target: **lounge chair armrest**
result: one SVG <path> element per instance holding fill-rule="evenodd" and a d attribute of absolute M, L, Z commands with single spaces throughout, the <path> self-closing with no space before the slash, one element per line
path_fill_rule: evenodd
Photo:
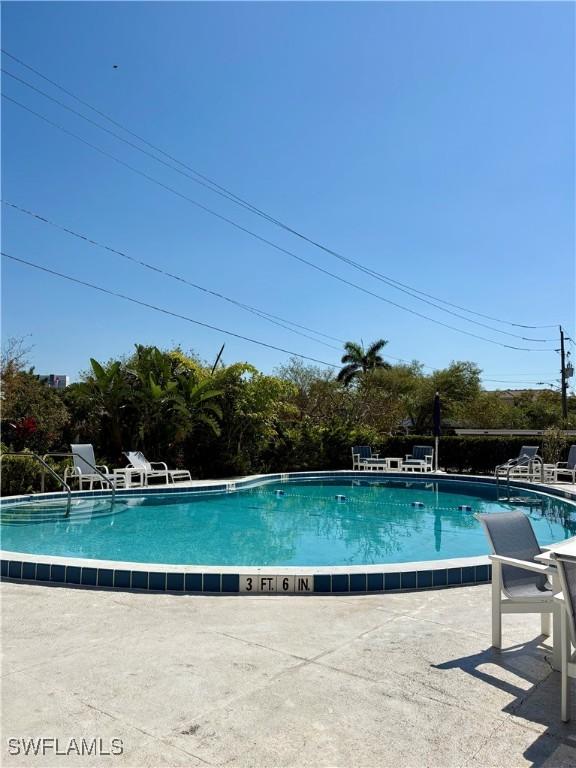
<path fill-rule="evenodd" d="M 107 466 L 105 465 L 99 465 L 95 464 L 95 468 L 104 474 L 109 474 L 109 470 Z"/>
<path fill-rule="evenodd" d="M 504 556 L 494 554 L 489 556 L 491 561 L 500 563 L 503 565 L 508 565 L 534 572 L 544 574 L 556 574 L 556 569 L 546 565 Z"/>
<path fill-rule="evenodd" d="M 555 467 L 556 468 L 567 467 L 567 462 L 558 462 L 554 465 Z"/>
<path fill-rule="evenodd" d="M 151 467 L 154 469 L 156 467 L 162 468 L 163 470 L 168 471 L 167 464 L 163 462 L 149 462 Z"/>

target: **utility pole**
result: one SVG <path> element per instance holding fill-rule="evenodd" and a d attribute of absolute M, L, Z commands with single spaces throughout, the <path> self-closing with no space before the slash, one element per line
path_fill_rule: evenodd
<path fill-rule="evenodd" d="M 219 361 L 224 349 L 225 345 L 226 344 L 223 344 L 217 356 L 211 371 L 211 375 L 213 375 Z"/>
<path fill-rule="evenodd" d="M 561 325 L 559 326 L 560 334 L 560 344 L 561 366 L 561 386 L 562 408 L 562 416 L 565 422 L 568 416 L 567 403 L 567 376 L 565 355 L 564 336 L 564 332 Z"/>

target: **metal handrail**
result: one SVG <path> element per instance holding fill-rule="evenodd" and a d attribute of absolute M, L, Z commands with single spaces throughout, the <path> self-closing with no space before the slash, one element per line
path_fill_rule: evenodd
<path fill-rule="evenodd" d="M 44 493 L 44 485 L 45 471 L 48 470 L 52 477 L 58 481 L 65 489 L 67 493 L 67 509 L 66 516 L 70 514 L 71 496 L 72 491 L 70 487 L 63 478 L 58 475 L 52 467 L 46 463 L 45 458 L 41 458 L 38 454 L 30 452 L 2 452 L 0 455 L 0 466 L 4 456 L 11 456 L 31 458 L 39 461 L 43 468 L 42 475 L 42 483 L 41 488 Z"/>
<path fill-rule="evenodd" d="M 511 494 L 510 481 L 510 472 L 520 466 L 529 465 L 529 475 L 531 475 L 531 465 L 535 462 L 540 464 L 540 481 L 544 483 L 544 467 L 542 459 L 540 456 L 523 456 L 514 461 L 514 463 L 508 462 L 504 464 L 496 466 L 495 471 L 496 478 L 497 498 L 499 498 L 499 489 L 500 481 L 499 470 L 505 468 L 507 469 L 506 476 L 506 484 L 508 492 L 508 497 L 509 499 Z"/>
<path fill-rule="evenodd" d="M 99 475 L 105 483 L 106 482 L 112 489 L 112 505 L 115 500 L 116 486 L 114 482 L 113 482 L 100 471 L 97 467 L 93 465 L 82 456 L 76 453 L 72 452 L 70 453 L 49 453 L 44 455 L 44 460 L 49 457 L 65 457 L 72 458 L 77 457 L 82 459 L 90 468 L 94 470 L 95 474 Z M 44 472 L 42 478 L 42 490 L 44 490 Z"/>

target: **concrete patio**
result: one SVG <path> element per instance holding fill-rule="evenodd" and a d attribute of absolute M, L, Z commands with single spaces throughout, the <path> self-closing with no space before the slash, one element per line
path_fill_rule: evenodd
<path fill-rule="evenodd" d="M 533 766 L 576 766 L 576 707 L 571 724 L 562 725 L 559 714 L 559 676 L 548 665 L 549 648 L 540 644 L 538 616 L 512 616 L 504 618 L 505 653 L 490 651 L 489 586 L 483 586 L 377 596 L 293 597 L 201 596 L 112 592 L 5 583 L 1 584 L 3 636 L 2 687 L 2 764 L 13 766 L 123 765 L 152 767 L 218 765 L 264 768 L 275 766 L 339 766 L 343 768 Z M 118 756 L 9 755 L 8 738 L 28 738 L 123 739 L 123 753 Z"/>

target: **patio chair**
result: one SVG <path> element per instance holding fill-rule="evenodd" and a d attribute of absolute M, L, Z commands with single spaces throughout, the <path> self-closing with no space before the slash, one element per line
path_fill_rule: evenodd
<path fill-rule="evenodd" d="M 576 605 L 576 557 L 559 552 L 555 552 L 552 556 L 556 564 L 562 591 L 561 595 L 556 595 L 555 599 L 561 611 L 561 720 L 567 722 L 570 718 L 570 701 L 569 678 L 576 678 L 576 654 L 572 651 L 572 647 L 576 648 L 576 623 L 575 619 Z"/>
<path fill-rule="evenodd" d="M 576 483 L 576 444 L 573 444 L 570 448 L 566 462 L 558 462 L 554 465 L 553 472 L 553 480 L 556 482 L 560 482 L 559 475 L 565 476 L 568 475 L 571 479 L 571 483 Z"/>
<path fill-rule="evenodd" d="M 492 563 L 492 646 L 499 649 L 502 647 L 502 613 L 541 613 L 541 630 L 543 635 L 550 635 L 550 615 L 557 615 L 554 624 L 558 627 L 559 610 L 553 599 L 553 589 L 546 576 L 554 574 L 554 569 L 549 566 L 536 562 L 534 558 L 542 552 L 528 517 L 521 511 L 516 510 L 508 512 L 491 513 L 474 515 L 483 525 L 493 553 L 489 556 Z"/>
<path fill-rule="evenodd" d="M 428 472 L 433 470 L 433 465 L 434 449 L 430 446 L 414 446 L 411 454 L 406 456 L 402 464 L 401 470 L 404 472 Z"/>
<path fill-rule="evenodd" d="M 533 473 L 533 467 L 535 460 L 541 461 L 537 455 L 539 446 L 522 446 L 520 450 L 517 458 L 510 459 L 503 464 L 496 466 L 495 471 L 495 476 L 506 476 L 512 478 L 525 478 L 529 479 Z"/>
<path fill-rule="evenodd" d="M 95 482 L 99 484 L 101 488 L 110 487 L 106 480 L 110 481 L 115 487 L 125 485 L 125 477 L 119 476 L 109 472 L 108 467 L 104 465 L 97 465 L 92 444 L 71 444 L 71 449 L 73 466 L 65 468 L 64 477 L 65 483 L 69 479 L 76 478 L 78 479 L 80 491 L 84 489 L 84 485 L 87 484 L 89 490 L 93 490 Z"/>
<path fill-rule="evenodd" d="M 155 478 L 164 477 L 167 484 L 176 482 L 176 480 L 191 481 L 191 473 L 187 470 L 169 470 L 166 463 L 162 462 L 149 462 L 141 451 L 135 451 L 133 452 L 123 452 L 129 462 L 129 466 L 139 470 L 144 473 L 147 486 L 149 478 Z"/>
<path fill-rule="evenodd" d="M 379 453 L 374 453 L 370 446 L 354 446 L 352 449 L 353 465 L 353 469 L 359 470 L 380 471 L 385 471 L 387 468 L 387 459 L 379 459 Z"/>

